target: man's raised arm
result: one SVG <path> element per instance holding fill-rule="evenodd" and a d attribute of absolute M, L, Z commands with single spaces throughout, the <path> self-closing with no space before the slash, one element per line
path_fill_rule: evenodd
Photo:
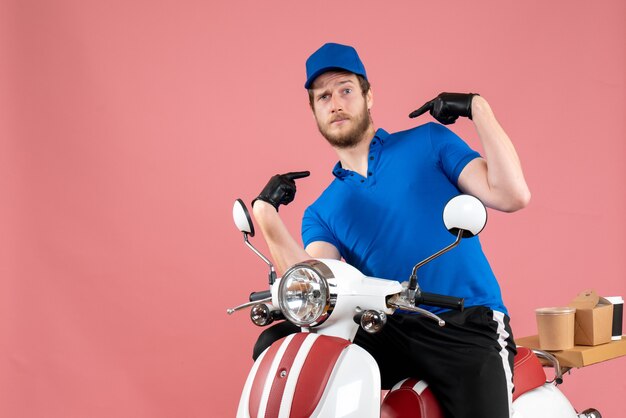
<path fill-rule="evenodd" d="M 297 242 L 289 232 L 278 213 L 279 205 L 286 205 L 294 199 L 296 191 L 295 179 L 309 176 L 309 172 L 297 172 L 273 176 L 260 194 L 253 202 L 253 213 L 266 241 L 276 268 L 280 275 L 289 267 L 299 262 L 312 258 L 340 258 L 338 250 L 333 245 L 322 242 L 314 242 L 307 247 L 307 251 Z"/>
<path fill-rule="evenodd" d="M 496 119 L 494 114 L 486 100 L 480 96 L 474 96 L 471 104 L 473 121 L 484 150 L 484 158 L 476 159 L 467 164 L 459 177 L 458 184 L 460 189 L 481 199 L 488 207 L 507 212 L 512 212 L 524 208 L 530 200 L 530 192 L 525 180 L 519 158 L 511 141 Z"/>
<path fill-rule="evenodd" d="M 482 144 L 485 158 L 477 158 L 466 165 L 458 178 L 458 186 L 463 192 L 471 194 L 477 197 L 488 207 L 507 212 L 513 212 L 526 206 L 530 199 L 530 192 L 526 183 L 519 158 L 510 139 L 498 122 L 487 101 L 479 95 L 471 93 L 442 93 L 410 114 L 409 117 L 414 118 L 428 112 L 441 123 L 445 125 L 454 123 L 458 117 L 467 117 L 472 119 Z"/>

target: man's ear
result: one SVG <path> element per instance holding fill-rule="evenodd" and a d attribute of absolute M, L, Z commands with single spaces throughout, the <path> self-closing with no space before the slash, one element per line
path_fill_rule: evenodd
<path fill-rule="evenodd" d="M 365 97 L 367 105 L 368 110 L 371 110 L 372 107 L 374 102 L 373 99 L 373 93 L 371 87 L 366 94 L 366 97 Z"/>
<path fill-rule="evenodd" d="M 315 121 L 316 119 L 314 104 L 309 102 L 309 107 L 311 111 L 311 115 Z"/>

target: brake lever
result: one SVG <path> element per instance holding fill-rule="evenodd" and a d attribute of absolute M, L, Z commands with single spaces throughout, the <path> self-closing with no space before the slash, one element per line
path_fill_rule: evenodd
<path fill-rule="evenodd" d="M 387 305 L 392 308 L 399 309 L 422 314 L 428 318 L 434 320 L 441 327 L 445 326 L 445 321 L 435 314 L 431 312 L 413 305 L 400 294 L 396 294 L 387 299 Z"/>
<path fill-rule="evenodd" d="M 270 297 L 250 302 L 245 303 L 235 307 L 227 309 L 227 315 L 231 315 L 237 311 L 253 306 L 260 303 L 268 302 L 272 300 L 272 299 L 271 295 Z"/>

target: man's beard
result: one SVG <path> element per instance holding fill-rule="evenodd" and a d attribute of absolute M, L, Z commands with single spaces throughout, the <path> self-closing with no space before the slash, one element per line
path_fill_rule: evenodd
<path fill-rule="evenodd" d="M 366 132 L 370 129 L 371 123 L 370 114 L 365 103 L 362 112 L 350 118 L 350 122 L 354 124 L 352 128 L 349 131 L 341 133 L 331 133 L 327 127 L 320 124 L 319 120 L 316 119 L 319 131 L 333 147 L 341 149 L 353 148 L 363 140 Z M 335 118 L 345 118 L 347 115 L 340 113 Z"/>

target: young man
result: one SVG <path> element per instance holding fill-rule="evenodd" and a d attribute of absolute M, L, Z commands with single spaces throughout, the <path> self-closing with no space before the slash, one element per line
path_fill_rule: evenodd
<path fill-rule="evenodd" d="M 460 115 L 473 121 L 484 150 L 484 158 L 470 148 L 456 135 L 440 124 L 428 123 L 407 131 L 390 134 L 374 127 L 371 115 L 373 96 L 363 64 L 354 48 L 338 44 L 325 44 L 308 58 L 306 87 L 309 93 L 310 105 L 320 132 L 335 150 L 340 160 L 332 171 L 336 178 L 304 214 L 302 231 L 305 249 L 290 235 L 278 214 L 278 205 L 291 203 L 295 194 L 295 180 L 309 173 L 292 173 L 274 176 L 253 203 L 253 213 L 267 242 L 276 265 L 281 271 L 298 262 L 312 258 L 341 258 L 367 275 L 399 281 L 407 281 L 413 265 L 450 243 L 450 235 L 442 225 L 441 214 L 446 201 L 460 193 L 472 194 L 494 209 L 510 212 L 523 208 L 531 198 L 515 149 L 484 98 L 473 94 L 442 93 L 410 116 L 416 116 L 427 111 L 443 124 L 453 123 Z M 420 286 L 423 291 L 465 298 L 466 310 L 460 313 L 429 307 L 448 323 L 443 329 L 419 315 L 393 315 L 380 333 L 372 335 L 360 331 L 354 341 L 372 354 L 380 366 L 383 386 L 387 389 L 405 377 L 418 376 L 426 380 L 450 417 L 504 417 L 510 415 L 513 357 L 516 351 L 507 314 L 496 280 L 476 237 L 463 241 L 459 247 L 420 269 Z M 263 332 L 255 348 L 255 358 L 275 340 L 298 329 L 289 323 L 280 323 Z"/>

